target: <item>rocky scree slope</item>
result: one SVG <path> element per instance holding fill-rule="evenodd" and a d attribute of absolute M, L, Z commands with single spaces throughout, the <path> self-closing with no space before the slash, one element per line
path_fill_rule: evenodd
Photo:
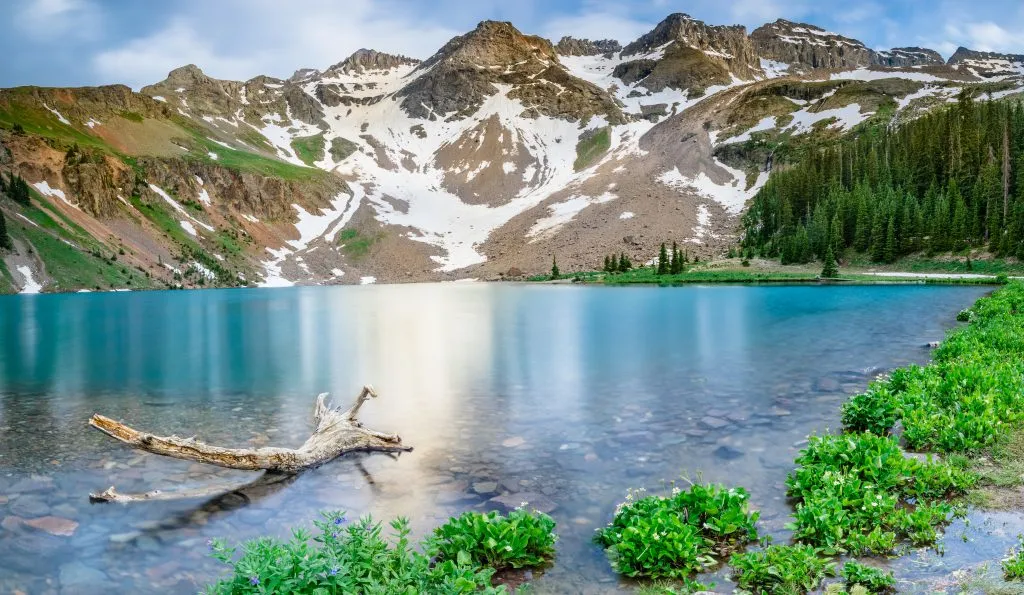
<path fill-rule="evenodd" d="M 452 40 L 425 61 L 364 49 L 323 70 L 301 68 L 286 80 L 262 75 L 246 81 L 219 80 L 188 64 L 137 93 L 123 86 L 74 89 L 20 88 L 0 91 L 0 172 L 22 176 L 33 188 L 30 206 L 0 198 L 0 206 L 16 241 L 0 271 L 8 287 L 59 290 L 135 287 L 320 284 L 512 277 L 546 270 L 555 254 L 563 271 L 594 268 L 609 252 L 627 252 L 635 262 L 651 258 L 662 241 L 675 241 L 703 257 L 717 254 L 736 241 L 737 217 L 774 168 L 864 126 L 888 125 L 969 94 L 1000 98 L 1020 93 L 1024 58 L 960 50 L 947 63 L 933 50 L 906 47 L 878 53 L 855 40 L 808 25 L 779 20 L 748 33 L 742 26 L 711 26 L 683 14 L 673 14 L 631 44 L 564 37 L 558 44 L 520 32 L 510 23 L 488 21 Z M 73 275 L 90 262 L 103 274 Z"/>

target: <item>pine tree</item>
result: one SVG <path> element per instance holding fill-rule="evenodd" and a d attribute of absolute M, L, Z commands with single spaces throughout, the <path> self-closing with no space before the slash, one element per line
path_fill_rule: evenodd
<path fill-rule="evenodd" d="M 682 266 L 681 257 L 679 252 L 677 243 L 673 241 L 670 264 L 670 273 L 674 275 L 680 274 L 682 271 Z"/>
<path fill-rule="evenodd" d="M 839 274 L 838 265 L 831 247 L 829 247 L 826 252 L 823 268 L 821 274 L 821 278 L 836 278 Z"/>
<path fill-rule="evenodd" d="M 896 232 L 896 224 L 894 216 L 890 216 L 887 227 L 886 236 L 883 252 L 883 260 L 887 263 L 892 263 L 896 261 L 899 255 L 898 248 L 898 244 Z"/>
<path fill-rule="evenodd" d="M 632 269 L 632 263 L 624 252 L 621 252 L 619 260 L 619 272 L 626 272 Z"/>
<path fill-rule="evenodd" d="M 662 243 L 660 247 L 656 275 L 664 275 L 668 273 L 669 269 L 668 270 L 669 265 L 667 251 L 665 243 Z"/>
<path fill-rule="evenodd" d="M 610 257 L 607 255 L 605 255 L 604 260 L 604 262 L 602 270 L 606 273 L 611 272 L 611 268 Z"/>
<path fill-rule="evenodd" d="M 9 250 L 13 248 L 13 244 L 7 232 L 5 219 L 3 214 L 4 213 L 0 212 L 0 249 L 4 249 Z"/>
<path fill-rule="evenodd" d="M 619 262 L 617 256 L 613 253 L 610 258 L 609 272 L 614 273 L 619 271 Z"/>
<path fill-rule="evenodd" d="M 560 278 L 560 272 L 557 263 L 556 259 L 553 255 L 551 271 L 551 278 L 556 280 Z"/>

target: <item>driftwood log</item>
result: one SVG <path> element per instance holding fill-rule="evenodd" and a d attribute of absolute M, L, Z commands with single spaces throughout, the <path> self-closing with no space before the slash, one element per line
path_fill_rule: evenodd
<path fill-rule="evenodd" d="M 122 423 L 98 414 L 92 416 L 88 425 L 133 448 L 155 454 L 237 470 L 266 471 L 265 475 L 253 483 L 277 483 L 283 477 L 318 467 L 345 454 L 355 452 L 380 452 L 393 454 L 410 451 L 412 447 L 403 445 L 399 435 L 379 432 L 364 428 L 357 418 L 360 409 L 367 399 L 377 396 L 372 387 L 367 385 L 362 390 L 351 407 L 345 410 L 327 405 L 325 392 L 317 397 L 314 413 L 315 430 L 302 446 L 296 449 L 276 447 L 250 448 L 226 448 L 205 444 L 194 437 L 182 438 L 177 436 L 161 437 L 134 429 Z M 129 502 L 203 497 L 231 491 L 238 486 L 213 485 L 199 488 L 166 492 L 157 490 L 141 494 L 119 494 L 113 486 L 100 493 L 90 494 L 90 499 L 95 502 Z"/>

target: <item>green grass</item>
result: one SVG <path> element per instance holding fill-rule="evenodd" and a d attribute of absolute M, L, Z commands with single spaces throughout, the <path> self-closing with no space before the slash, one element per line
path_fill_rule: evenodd
<path fill-rule="evenodd" d="M 44 263 L 47 275 L 54 281 L 46 287 L 47 291 L 65 292 L 83 289 L 102 289 L 125 288 L 138 289 L 152 287 L 151 282 L 144 274 L 134 269 L 83 252 L 45 231 L 26 224 L 19 224 L 16 234 L 30 243 Z"/>
<path fill-rule="evenodd" d="M 17 124 L 21 125 L 26 133 L 40 136 L 55 141 L 64 148 L 76 145 L 100 148 L 108 152 L 114 152 L 113 148 L 100 138 L 84 132 L 72 126 L 61 123 L 57 116 L 40 106 L 39 107 L 17 100 L 16 95 L 8 93 L 5 97 L 0 95 L 0 127 L 11 129 Z M 9 100 L 4 103 L 3 99 Z"/>
<path fill-rule="evenodd" d="M 292 140 L 291 145 L 299 159 L 311 167 L 314 167 L 316 162 L 324 159 L 326 142 L 322 133 L 314 136 L 303 137 L 299 137 Z"/>
<path fill-rule="evenodd" d="M 0 294 L 11 294 L 16 292 L 12 276 L 6 267 L 4 261 L 0 258 Z"/>
<path fill-rule="evenodd" d="M 342 231 L 339 235 L 338 241 L 342 250 L 350 257 L 358 259 L 363 257 L 369 252 L 373 245 L 379 238 L 375 236 L 367 236 L 363 235 L 357 230 L 349 228 Z"/>
<path fill-rule="evenodd" d="M 591 134 L 586 136 L 579 141 L 576 147 L 577 158 L 574 163 L 574 169 L 577 171 L 584 169 L 592 164 L 611 147 L 611 134 L 610 127 L 604 127 Z"/>

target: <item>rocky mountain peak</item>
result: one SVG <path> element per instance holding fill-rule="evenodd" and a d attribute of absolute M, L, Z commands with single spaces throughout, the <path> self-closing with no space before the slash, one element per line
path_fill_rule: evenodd
<path fill-rule="evenodd" d="M 580 56 L 611 55 L 622 51 L 622 46 L 618 41 L 610 39 L 599 40 L 581 39 L 569 36 L 565 36 L 556 44 L 555 48 L 558 54 L 564 56 Z"/>
<path fill-rule="evenodd" d="M 293 83 L 301 82 L 312 78 L 322 73 L 318 70 L 313 68 L 300 68 L 293 73 L 292 76 L 287 79 L 288 82 Z"/>
<path fill-rule="evenodd" d="M 902 47 L 898 48 L 894 48 L 888 51 L 877 52 L 877 64 L 881 66 L 894 67 L 923 66 L 921 65 L 944 65 L 945 61 L 939 53 L 934 50 L 918 47 Z"/>
<path fill-rule="evenodd" d="M 214 79 L 209 78 L 196 64 L 189 64 L 170 71 L 164 83 L 169 85 L 176 84 L 187 88 L 194 85 L 201 85 L 209 83 Z"/>
<path fill-rule="evenodd" d="M 783 63 L 812 69 L 823 68 L 848 68 L 865 67 L 873 63 L 873 53 L 860 41 L 827 31 L 817 26 L 780 19 L 757 28 L 751 34 L 751 39 L 760 57 Z"/>
<path fill-rule="evenodd" d="M 419 60 L 400 55 L 394 55 L 363 48 L 358 50 L 340 62 L 330 67 L 326 73 L 344 73 L 348 74 L 359 73 L 370 70 L 388 70 L 405 65 L 414 65 L 419 64 Z"/>
<path fill-rule="evenodd" d="M 944 64 L 942 57 L 933 50 L 916 47 L 895 48 L 884 52 L 877 52 L 868 48 L 861 41 L 828 31 L 817 26 L 780 19 L 772 23 L 765 24 L 751 33 L 751 39 L 760 57 L 790 65 L 798 69 L 833 69 L 860 68 L 872 66 L 895 67 L 907 67 Z"/>
<path fill-rule="evenodd" d="M 550 41 L 541 37 L 523 34 L 509 22 L 491 21 L 483 21 L 472 31 L 452 39 L 420 67 L 427 68 L 439 62 L 459 63 L 483 68 L 508 66 L 526 61 L 558 62 L 557 55 Z"/>
<path fill-rule="evenodd" d="M 949 65 L 954 65 L 969 61 L 976 61 L 993 60 L 1020 63 L 1024 63 L 1024 55 L 996 53 L 997 52 L 986 52 L 973 50 L 960 46 L 950 58 L 948 62 Z"/>
<path fill-rule="evenodd" d="M 624 117 L 612 97 L 594 85 L 570 74 L 561 63 L 553 45 L 542 37 L 523 34 L 509 22 L 483 21 L 470 33 L 453 38 L 433 56 L 418 67 L 415 79 L 398 93 L 402 100 L 402 106 L 412 117 L 456 119 L 471 115 L 482 105 L 485 99 L 499 92 L 499 85 L 508 87 L 507 97 L 522 102 L 527 116 L 542 115 L 576 121 L 588 121 L 593 115 L 604 115 L 613 123 L 622 122 Z"/>
<path fill-rule="evenodd" d="M 639 83 L 653 93 L 667 88 L 697 90 L 702 93 L 708 86 L 729 84 L 736 77 L 749 80 L 761 71 L 758 58 L 743 26 L 712 26 L 682 13 L 675 13 L 660 22 L 654 29 L 623 48 L 620 56 L 636 58 L 617 66 L 613 74 L 627 84 Z"/>

